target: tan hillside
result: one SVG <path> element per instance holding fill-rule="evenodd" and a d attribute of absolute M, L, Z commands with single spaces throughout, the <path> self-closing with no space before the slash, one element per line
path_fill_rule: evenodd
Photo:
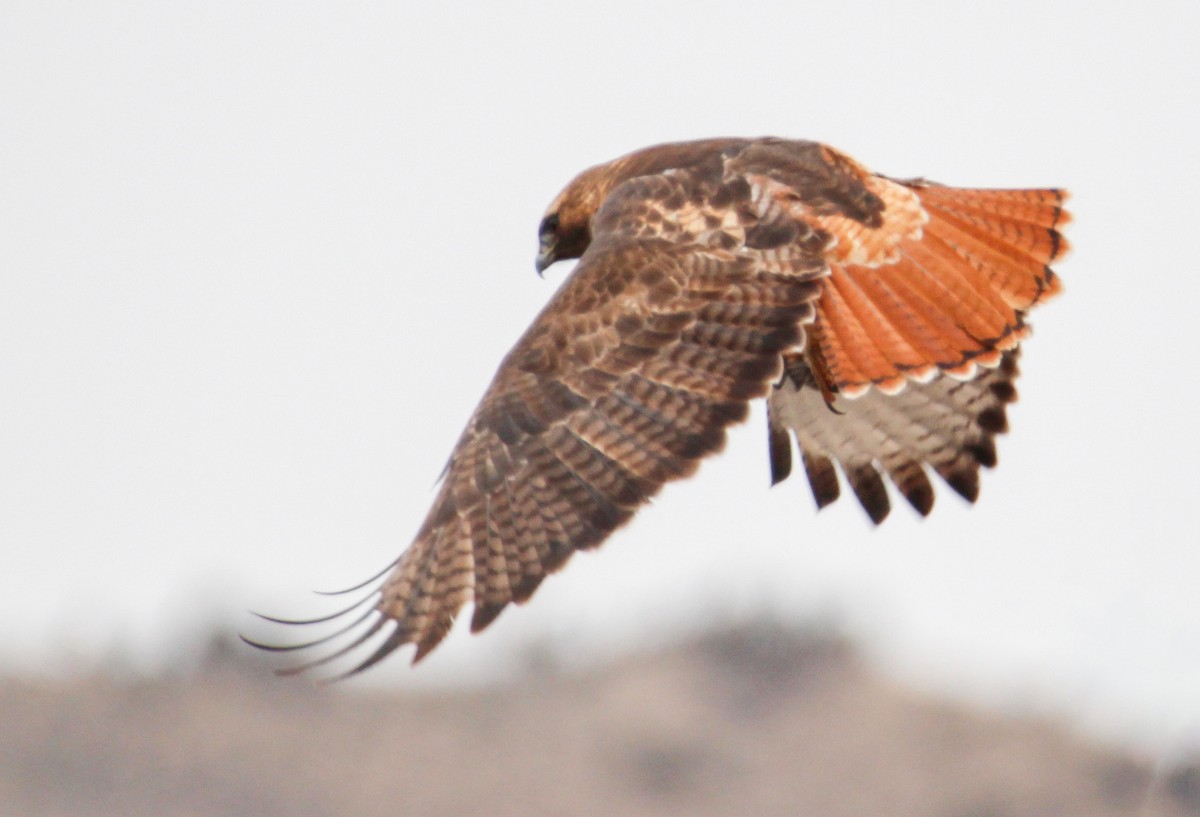
<path fill-rule="evenodd" d="M 1052 725 L 980 715 L 907 692 L 867 672 L 844 645 L 771 627 L 710 636 L 666 653 L 639 656 L 584 674 L 544 674 L 485 692 L 367 693 L 272 678 L 258 663 L 243 663 L 234 650 L 220 651 L 195 677 L 120 683 L 102 677 L 61 683 L 0 680 L 0 815 L 50 817 L 314 817 L 321 815 L 486 817 L 708 815 L 950 817 L 1176 816 L 1200 814 L 1200 766 L 1153 773 L 1148 765 L 1114 751 L 1091 746 Z"/>

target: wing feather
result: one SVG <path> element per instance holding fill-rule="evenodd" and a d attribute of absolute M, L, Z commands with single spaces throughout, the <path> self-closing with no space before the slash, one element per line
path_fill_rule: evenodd
<path fill-rule="evenodd" d="M 1015 350 L 1006 352 L 997 368 L 982 370 L 973 380 L 961 381 L 940 374 L 927 383 L 910 382 L 901 393 L 890 395 L 872 390 L 855 399 L 838 401 L 838 414 L 829 410 L 813 379 L 796 359 L 788 363 L 791 374 L 769 397 L 769 420 L 772 436 L 793 435 L 800 449 L 818 508 L 838 498 L 837 478 L 831 463 L 838 464 L 870 518 L 878 524 L 891 509 L 881 478 L 884 474 L 921 515 L 927 515 L 933 507 L 934 492 L 925 470 L 927 466 L 969 502 L 978 498 L 978 469 L 996 465 L 994 436 L 1007 430 L 1006 405 L 1017 398 L 1013 383 L 1018 373 Z"/>
<path fill-rule="evenodd" d="M 801 347 L 827 268 L 821 256 L 802 244 L 757 249 L 735 242 L 769 207 L 754 208 L 748 184 L 727 185 L 720 175 L 696 171 L 635 179 L 613 194 L 596 219 L 597 235 L 570 278 L 505 359 L 453 453 L 435 503 L 413 543 L 381 585 L 371 636 L 391 621 L 396 627 L 354 671 L 371 665 L 406 643 L 416 644 L 416 661 L 444 639 L 461 607 L 473 601 L 472 630 L 484 629 L 509 604 L 526 600 L 546 575 L 560 568 L 574 551 L 597 546 L 669 481 L 692 474 L 701 459 L 723 447 L 726 427 L 747 417 L 748 400 L 765 396 L 782 372 L 782 354 Z"/>

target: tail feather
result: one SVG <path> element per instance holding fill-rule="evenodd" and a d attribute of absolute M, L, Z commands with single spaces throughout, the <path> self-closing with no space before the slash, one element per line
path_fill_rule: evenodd
<path fill-rule="evenodd" d="M 1058 230 L 1015 219 L 1007 219 L 975 209 L 964 208 L 960 209 L 930 205 L 931 211 L 956 218 L 976 228 L 982 233 L 1044 264 L 1048 263 L 1059 257 L 1069 248 Z"/>
<path fill-rule="evenodd" d="M 1041 282 L 1045 275 L 1045 264 L 1005 242 L 993 233 L 948 212 L 934 209 L 930 214 L 931 219 L 927 229 L 948 243 L 969 263 L 985 273 L 999 292 L 1014 309 L 1025 309 L 1037 301 L 1044 288 Z"/>
<path fill-rule="evenodd" d="M 1021 222 L 1046 228 L 1061 227 L 1071 222 L 1070 214 L 1062 208 L 1068 197 L 1068 193 L 1060 189 L 977 189 L 949 187 L 919 182 L 916 185 L 923 205 L 976 214 L 992 219 Z"/>
<path fill-rule="evenodd" d="M 942 253 L 938 253 L 938 239 L 930 235 L 929 240 L 914 248 L 891 274 L 919 292 L 932 310 L 957 331 L 951 335 L 955 340 L 956 359 L 962 356 L 964 337 L 982 344 L 1004 337 L 1014 318 L 1014 312 L 995 292 L 988 280 L 971 267 L 958 261 L 949 247 L 941 244 Z"/>
<path fill-rule="evenodd" d="M 870 280 L 870 269 L 866 275 L 856 276 L 851 272 L 852 268 L 843 268 L 840 274 L 831 280 L 830 287 L 839 303 L 844 304 L 845 322 L 855 322 L 863 335 L 864 342 L 847 348 L 859 371 L 886 391 L 890 385 L 897 389 L 903 387 L 902 369 L 919 367 L 923 362 L 920 352 L 911 345 L 890 319 L 884 308 L 864 292 L 857 279 Z"/>
<path fill-rule="evenodd" d="M 911 291 L 911 287 L 903 280 L 900 269 L 888 267 L 875 270 L 876 274 L 858 274 L 858 269 L 842 272 L 853 276 L 866 297 L 877 306 L 881 315 L 905 340 L 908 346 L 915 354 L 915 359 L 910 361 L 896 357 L 897 368 L 902 368 L 910 378 L 922 379 L 933 373 L 936 361 L 955 359 L 954 345 L 937 328 L 936 317 L 932 323 L 926 315 L 929 309 L 927 302 Z"/>
<path fill-rule="evenodd" d="M 974 264 L 966 262 L 961 253 L 950 243 L 942 232 L 935 228 L 926 232 L 921 240 L 909 243 L 905 248 L 908 256 L 931 274 L 938 276 L 947 276 L 963 282 L 966 290 L 988 305 L 990 312 L 1004 321 L 1009 320 L 1014 310 L 1010 303 L 993 283 L 987 271 Z"/>
<path fill-rule="evenodd" d="M 871 344 L 862 326 L 852 316 L 831 276 L 819 302 L 817 319 L 821 330 L 814 333 L 814 339 L 819 342 L 827 373 L 833 382 L 844 393 L 851 396 L 864 389 L 873 381 L 871 375 L 860 368 L 861 350 Z"/>

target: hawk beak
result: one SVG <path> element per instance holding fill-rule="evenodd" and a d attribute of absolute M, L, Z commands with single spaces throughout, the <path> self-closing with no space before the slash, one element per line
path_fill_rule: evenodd
<path fill-rule="evenodd" d="M 553 242 L 542 244 L 536 258 L 535 263 L 535 268 L 540 278 L 546 269 L 552 265 L 557 259 L 555 253 L 555 246 Z"/>

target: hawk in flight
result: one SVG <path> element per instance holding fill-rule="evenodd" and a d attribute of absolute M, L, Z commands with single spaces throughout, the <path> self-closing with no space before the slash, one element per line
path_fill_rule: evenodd
<path fill-rule="evenodd" d="M 935 500 L 929 469 L 969 501 L 977 497 L 979 467 L 995 465 L 994 436 L 1006 429 L 1006 405 L 1015 399 L 1018 345 L 1028 333 L 1026 310 L 1060 292 L 1060 281 L 1048 265 L 1064 253 L 1065 191 L 968 189 L 875 174 L 841 152 L 814 142 L 764 138 L 708 140 L 649 147 L 582 172 L 552 202 L 540 226 L 539 272 L 559 259 L 580 259 L 573 272 L 503 361 L 451 455 L 432 508 L 409 548 L 381 574 L 355 589 L 373 587 L 365 599 L 341 613 L 294 624 L 316 624 L 365 608 L 349 627 L 307 644 L 254 645 L 278 651 L 310 648 L 365 626 L 349 645 L 286 672 L 299 672 L 340 657 L 382 632 L 382 641 L 350 671 L 357 673 L 411 642 L 417 661 L 444 639 L 461 607 L 473 603 L 472 632 L 485 628 L 511 602 L 523 602 L 578 549 L 595 548 L 671 480 L 687 477 L 724 443 L 727 427 L 746 418 L 750 401 L 766 397 L 772 483 L 786 479 L 793 468 L 793 439 L 818 507 L 839 498 L 839 471 L 875 524 L 891 510 L 885 477 L 919 514 L 929 514 Z"/>

